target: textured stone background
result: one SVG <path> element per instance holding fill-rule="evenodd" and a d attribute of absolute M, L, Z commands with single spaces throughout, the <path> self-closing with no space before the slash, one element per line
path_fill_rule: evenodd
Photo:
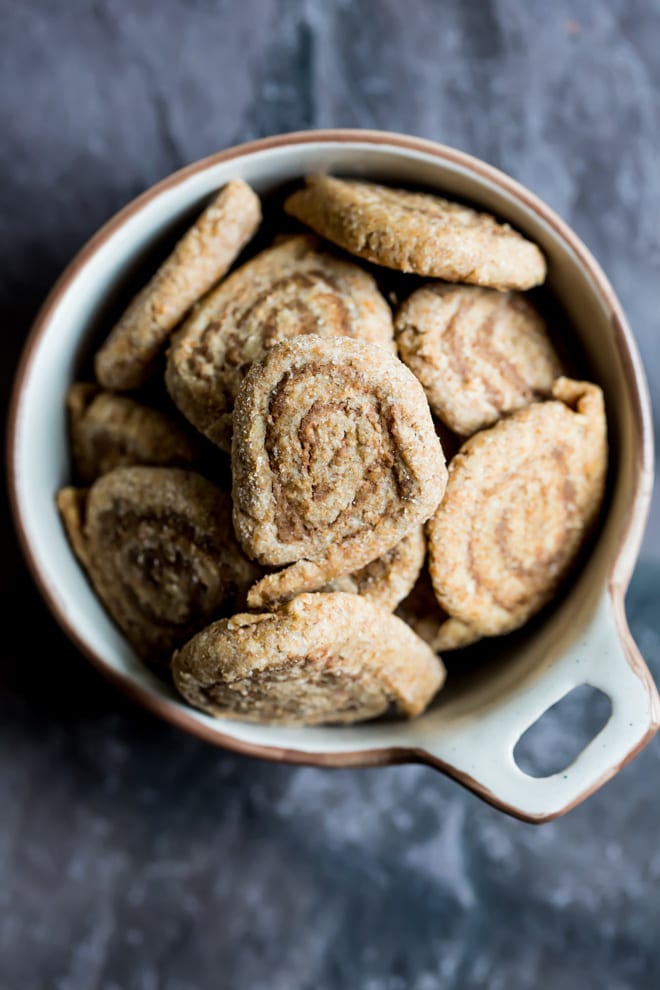
<path fill-rule="evenodd" d="M 3 523 L 4 647 L 0 671 L 0 982 L 1 990 L 167 990 L 364 988 L 370 990 L 599 988 L 626 990 L 660 987 L 658 932 L 660 921 L 660 743 L 653 744 L 607 787 L 567 818 L 538 829 L 510 821 L 427 768 L 325 773 L 253 762 L 211 749 L 165 726 L 125 702 L 80 659 L 49 618 L 23 568 L 7 521 Z M 660 11 L 654 0 L 454 0 L 344 0 L 192 0 L 0 1 L 0 292 L 2 315 L 0 382 L 7 393 L 23 335 L 51 282 L 86 238 L 128 199 L 185 162 L 241 140 L 291 129 L 343 125 L 400 129 L 459 146 L 507 170 L 542 196 L 577 229 L 605 266 L 629 314 L 645 359 L 653 395 L 660 398 L 660 349 L 657 345 L 660 266 Z M 660 675 L 660 513 L 657 508 L 628 600 L 633 630 L 656 675 Z M 577 704 L 567 725 L 547 724 L 541 745 L 569 744 L 596 723 L 596 708 Z M 26 626 L 10 621 L 20 608 L 31 618 Z"/>

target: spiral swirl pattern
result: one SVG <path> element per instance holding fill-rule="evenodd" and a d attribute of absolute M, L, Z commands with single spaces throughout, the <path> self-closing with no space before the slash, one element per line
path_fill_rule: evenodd
<path fill-rule="evenodd" d="M 393 350 L 393 331 L 391 313 L 370 275 L 358 267 L 319 250 L 316 238 L 297 236 L 259 254 L 221 284 L 195 311 L 176 336 L 169 354 L 166 382 L 173 399 L 187 418 L 211 440 L 226 450 L 231 448 L 232 411 L 236 395 L 249 368 L 279 341 L 304 334 L 361 338 Z"/>
<path fill-rule="evenodd" d="M 156 666 L 167 663 L 174 648 L 184 642 L 212 618 L 238 605 L 257 573 L 232 536 L 230 497 L 196 473 L 176 469 L 145 467 L 117 468 L 97 481 L 90 490 L 86 501 L 83 534 L 86 565 L 93 585 L 111 615 L 141 657 Z"/>
<path fill-rule="evenodd" d="M 320 588 L 330 580 L 360 569 L 392 548 L 408 531 L 428 518 L 442 497 L 446 481 L 444 458 L 421 386 L 403 364 L 382 350 L 362 342 L 309 336 L 279 344 L 249 373 L 237 398 L 232 458 L 235 531 L 248 555 L 269 566 L 293 563 L 293 569 L 265 577 L 249 595 L 252 607 L 285 598 L 299 591 Z"/>
<path fill-rule="evenodd" d="M 499 635 L 519 627 L 548 601 L 569 569 L 597 515 L 603 496 L 607 462 L 606 426 L 602 392 L 596 385 L 560 378 L 553 387 L 553 400 L 531 405 L 467 441 L 450 464 L 446 495 L 428 526 L 430 571 L 436 596 L 444 611 L 457 622 L 446 631 L 466 642 L 481 636 Z"/>
<path fill-rule="evenodd" d="M 424 386 L 432 411 L 456 433 L 466 436 L 494 423 L 502 416 L 550 394 L 553 382 L 560 373 L 560 363 L 548 338 L 543 319 L 521 293 L 503 293 L 478 287 L 430 284 L 416 291 L 400 308 L 395 323 L 400 356 Z"/>
<path fill-rule="evenodd" d="M 194 706 L 210 714 L 255 721 L 294 724 L 313 724 L 354 722 L 376 717 L 393 708 L 410 717 L 423 712 L 444 680 L 444 668 L 430 649 L 402 621 L 370 601 L 348 593 L 301 595 L 273 613 L 263 614 L 243 614 L 211 624 L 173 656 L 172 669 L 176 688 Z"/>

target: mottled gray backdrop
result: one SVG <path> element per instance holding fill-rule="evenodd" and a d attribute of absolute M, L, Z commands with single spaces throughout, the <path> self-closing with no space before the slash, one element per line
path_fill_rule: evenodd
<path fill-rule="evenodd" d="M 258 763 L 214 750 L 169 728 L 124 701 L 83 662 L 52 622 L 29 581 L 6 520 L 3 524 L 3 653 L 0 672 L 0 990 L 318 990 L 430 990 L 434 988 L 654 990 L 660 985 L 660 743 L 653 744 L 610 785 L 565 819 L 538 829 L 508 820 L 427 768 L 324 772 Z M 300 128 L 352 125 L 402 130 L 451 143 L 498 165 L 535 190 L 574 226 L 604 265 L 621 297 L 640 341 L 654 395 L 660 398 L 660 6 L 653 0 L 361 0 L 225 0 L 0 0 L 0 225 L 3 392 L 9 387 L 21 341 L 51 282 L 93 230 L 133 196 L 184 163 L 244 139 Z M 657 508 L 629 599 L 632 627 L 655 674 L 660 674 L 660 513 Z M 553 747 L 589 730 L 599 712 L 577 704 L 567 725 L 549 725 L 545 739 Z"/>

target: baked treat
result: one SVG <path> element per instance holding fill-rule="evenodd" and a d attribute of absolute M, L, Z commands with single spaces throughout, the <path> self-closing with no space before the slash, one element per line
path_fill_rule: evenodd
<path fill-rule="evenodd" d="M 395 322 L 397 342 L 400 356 L 422 384 L 433 412 L 457 434 L 467 436 L 494 423 L 502 416 L 550 394 L 553 382 L 561 372 L 559 360 L 548 338 L 544 321 L 533 305 L 520 293 L 504 293 L 480 287 L 431 283 L 414 292 L 398 311 Z"/>
<path fill-rule="evenodd" d="M 210 625 L 177 652 L 171 661 L 175 686 L 190 704 L 214 716 L 273 723 L 296 724 L 351 723 L 383 715 L 393 707 L 409 718 L 422 713 L 444 681 L 444 668 L 433 652 L 399 619 L 368 600 L 353 594 L 303 594 L 273 613 L 236 615 Z"/>
<path fill-rule="evenodd" d="M 200 475 L 175 468 L 119 467 L 97 480 L 87 494 L 66 488 L 58 494 L 58 505 L 73 547 L 103 604 L 141 658 L 156 667 L 165 667 L 174 648 L 182 644 L 211 619 L 243 605 L 246 590 L 256 576 L 253 564 L 246 559 L 232 534 L 230 497 Z"/>
<path fill-rule="evenodd" d="M 235 402 L 232 459 L 235 532 L 247 554 L 267 566 L 294 565 L 264 578 L 249 592 L 248 603 L 254 608 L 282 601 L 302 591 L 318 590 L 334 579 L 355 572 L 391 549 L 414 527 L 429 518 L 442 497 L 447 479 L 444 457 L 421 386 L 404 365 L 386 351 L 361 341 L 308 335 L 278 344 L 248 373 Z"/>
<path fill-rule="evenodd" d="M 391 612 L 409 594 L 419 575 L 426 555 L 426 544 L 423 527 L 417 525 L 401 541 L 383 555 L 352 574 L 335 579 L 322 589 L 327 592 L 345 592 L 362 595 Z"/>
<path fill-rule="evenodd" d="M 76 382 L 69 390 L 67 400 L 73 460 L 76 471 L 81 481 L 91 483 L 98 477 L 119 466 L 142 465 L 190 467 L 195 460 L 197 453 L 195 444 L 187 432 L 169 416 L 127 397 L 104 391 L 93 385 Z"/>
<path fill-rule="evenodd" d="M 385 267 L 454 282 L 467 282 L 499 289 L 528 289 L 543 282 L 546 274 L 546 262 L 539 248 L 508 225 L 497 222 L 492 216 L 434 195 L 415 193 L 361 181 L 342 180 L 321 174 L 306 178 L 306 187 L 292 194 L 285 203 L 285 210 L 323 236 L 355 255 Z"/>
<path fill-rule="evenodd" d="M 95 369 L 98 380 L 104 387 L 121 391 L 135 389 L 143 385 L 152 373 L 155 361 L 171 333 L 195 302 L 221 278 L 256 231 L 261 219 L 260 199 L 243 180 L 233 180 L 223 187 L 180 241 L 153 277 L 131 303 L 95 357 Z"/>
<path fill-rule="evenodd" d="M 359 337 L 394 351 L 392 316 L 372 277 L 357 266 L 320 250 L 318 240 L 310 236 L 291 237 L 259 254 L 234 273 L 199 305 L 174 338 L 168 357 L 166 383 L 172 397 L 185 416 L 212 441 L 227 451 L 231 450 L 232 412 L 236 396 L 248 369 L 279 341 L 302 334 Z"/>
<path fill-rule="evenodd" d="M 445 639 L 464 645 L 482 636 L 502 635 L 521 626 L 551 598 L 567 573 L 596 518 L 602 501 L 607 467 L 607 445 L 603 395 L 598 385 L 559 377 L 552 389 L 553 400 L 532 404 L 468 440 L 451 462 L 445 497 L 427 527 L 431 576 L 438 603 L 451 618 L 444 632 Z"/>

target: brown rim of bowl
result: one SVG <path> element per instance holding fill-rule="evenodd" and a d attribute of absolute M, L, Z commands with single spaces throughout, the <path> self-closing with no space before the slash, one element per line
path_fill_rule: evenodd
<path fill-rule="evenodd" d="M 22 551 L 38 588 L 56 620 L 73 643 L 107 679 L 154 714 L 203 740 L 241 754 L 281 762 L 338 768 L 383 766 L 405 763 L 424 763 L 439 769 L 495 807 L 526 822 L 541 823 L 559 817 L 593 793 L 628 762 L 649 742 L 660 725 L 659 702 L 655 684 L 630 634 L 624 608 L 624 597 L 640 547 L 649 508 L 653 481 L 653 429 L 647 383 L 630 327 L 611 285 L 601 267 L 575 233 L 550 207 L 508 175 L 464 152 L 424 139 L 385 131 L 350 129 L 293 132 L 248 142 L 209 156 L 173 173 L 134 199 L 115 215 L 84 245 L 53 286 L 33 323 L 16 371 L 9 412 L 7 453 L 10 502 Z M 213 165 L 256 152 L 289 145 L 336 142 L 391 146 L 424 153 L 463 167 L 503 189 L 533 211 L 565 241 L 584 266 L 607 304 L 625 377 L 630 390 L 637 451 L 634 489 L 621 539 L 613 559 L 608 583 L 617 629 L 629 664 L 648 689 L 651 717 L 649 729 L 637 746 L 572 803 L 552 814 L 531 816 L 501 800 L 481 783 L 419 749 L 396 747 L 340 753 L 313 753 L 248 743 L 210 729 L 173 702 L 160 697 L 111 668 L 78 634 L 60 608 L 31 551 L 20 512 L 16 470 L 16 428 L 23 385 L 37 347 L 62 296 L 89 259 L 108 238 L 157 195 Z"/>

